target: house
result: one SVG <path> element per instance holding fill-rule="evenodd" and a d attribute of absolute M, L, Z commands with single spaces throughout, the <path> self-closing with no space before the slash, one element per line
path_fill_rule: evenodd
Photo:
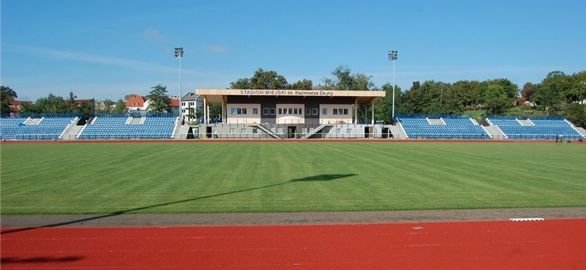
<path fill-rule="evenodd" d="M 202 98 L 194 92 L 189 92 L 182 97 L 181 109 L 182 115 L 185 121 L 195 121 L 197 118 L 197 112 L 201 112 L 202 110 L 203 103 L 202 102 Z"/>
<path fill-rule="evenodd" d="M 146 112 L 148 105 L 146 98 L 146 97 L 138 95 L 132 95 L 127 99 L 126 103 L 126 107 L 129 113 L 130 112 Z"/>

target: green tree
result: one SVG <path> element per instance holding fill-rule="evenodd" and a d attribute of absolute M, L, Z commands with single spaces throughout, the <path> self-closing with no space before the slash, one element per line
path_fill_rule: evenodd
<path fill-rule="evenodd" d="M 313 84 L 311 80 L 304 79 L 299 81 L 298 81 L 288 86 L 289 89 L 302 90 L 310 90 L 313 88 Z"/>
<path fill-rule="evenodd" d="M 124 101 L 125 100 L 119 99 L 115 104 L 113 109 L 112 112 L 118 114 L 124 113 L 126 110 L 126 105 Z"/>
<path fill-rule="evenodd" d="M 347 90 L 369 90 L 374 87 L 374 83 L 371 82 L 371 77 L 361 73 L 353 74 L 348 66 L 339 66 L 331 73 L 336 78 L 332 79 L 328 78 L 324 79 L 324 85 L 322 88 L 328 89 Z"/>
<path fill-rule="evenodd" d="M 160 84 L 150 88 L 152 89 L 147 96 L 149 100 L 148 110 L 152 112 L 169 112 L 170 105 L 169 96 L 168 98 L 166 87 Z"/>
<path fill-rule="evenodd" d="M 113 101 L 109 99 L 106 99 L 102 101 L 103 106 L 103 110 L 102 108 L 101 111 L 106 112 L 113 112 L 114 107 L 116 103 L 116 102 Z"/>
<path fill-rule="evenodd" d="M 255 72 L 251 78 L 243 78 L 239 79 L 235 82 L 231 82 L 231 88 L 236 89 L 287 89 L 288 84 L 286 80 L 283 76 L 278 74 L 274 71 L 264 71 L 261 67 L 255 71 Z"/>
<path fill-rule="evenodd" d="M 510 105 L 510 99 L 507 95 L 506 91 L 502 85 L 494 84 L 490 84 L 486 90 L 485 95 L 485 100 L 487 109 L 489 113 L 493 115 L 497 115 L 503 113 Z"/>
<path fill-rule="evenodd" d="M 567 119 L 571 121 L 577 126 L 586 127 L 586 105 L 582 104 L 574 103 L 567 105 L 564 110 L 564 115 Z"/>
<path fill-rule="evenodd" d="M 392 105 L 393 93 L 392 88 L 392 84 L 387 83 L 382 86 L 382 90 L 385 91 L 385 97 L 375 101 L 375 119 L 384 121 L 386 123 L 391 123 Z M 399 113 L 399 108 L 401 107 L 398 105 L 402 103 L 401 98 L 401 89 L 399 86 L 395 86 L 395 114 Z"/>
<path fill-rule="evenodd" d="M 66 101 L 65 101 L 63 97 L 52 95 L 54 94 L 50 94 L 46 97 L 42 97 L 38 99 L 35 103 L 35 108 L 36 112 L 41 113 L 63 113 L 68 111 L 68 105 Z"/>
<path fill-rule="evenodd" d="M 12 112 L 13 112 L 10 106 L 13 102 L 17 96 L 16 92 L 9 87 L 5 86 L 0 86 L 0 110 L 2 115 L 6 115 L 11 113 Z"/>
<path fill-rule="evenodd" d="M 538 86 L 532 99 L 537 105 L 537 106 L 545 111 L 549 114 L 555 114 L 561 110 L 565 102 L 564 93 L 570 90 L 571 86 L 571 82 L 570 78 L 560 71 L 554 71 L 549 73 L 546 77 Z"/>
<path fill-rule="evenodd" d="M 88 102 L 85 102 L 79 105 L 80 106 L 76 108 L 76 112 L 78 112 L 82 117 L 86 119 L 90 117 L 95 115 L 95 101 L 96 100 L 92 99 Z"/>
<path fill-rule="evenodd" d="M 536 89 L 536 85 L 530 82 L 526 82 L 528 83 L 525 83 L 521 92 L 521 95 L 523 99 L 527 101 L 530 100 L 535 93 Z"/>

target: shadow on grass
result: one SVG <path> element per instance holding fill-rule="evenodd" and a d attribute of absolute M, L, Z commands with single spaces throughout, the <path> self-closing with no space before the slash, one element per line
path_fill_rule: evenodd
<path fill-rule="evenodd" d="M 127 214 L 143 210 L 166 206 L 190 202 L 200 200 L 224 196 L 240 193 L 257 190 L 292 184 L 307 182 L 311 182 L 330 181 L 354 176 L 357 174 L 320 174 L 322 175 L 317 175 L 294 179 L 284 182 L 248 188 L 244 189 L 221 193 L 210 195 L 202 196 L 181 200 L 157 204 L 123 210 L 114 212 L 107 214 L 100 215 L 79 219 L 50 224 L 38 226 L 4 230 L 0 234 L 7 234 L 31 230 L 41 228 L 57 227 L 106 218 Z"/>

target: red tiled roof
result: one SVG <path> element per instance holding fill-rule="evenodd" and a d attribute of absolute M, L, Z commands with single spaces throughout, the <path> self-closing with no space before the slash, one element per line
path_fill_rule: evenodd
<path fill-rule="evenodd" d="M 169 102 L 170 107 L 179 107 L 179 99 L 177 98 L 171 98 L 170 97 Z"/>
<path fill-rule="evenodd" d="M 145 104 L 144 103 L 146 100 L 144 96 L 136 95 L 132 95 L 126 102 L 126 107 L 141 107 Z"/>

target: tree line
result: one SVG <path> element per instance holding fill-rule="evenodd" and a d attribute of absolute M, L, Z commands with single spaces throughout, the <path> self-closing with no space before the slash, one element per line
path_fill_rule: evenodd
<path fill-rule="evenodd" d="M 87 117 L 102 113 L 122 114 L 127 112 L 125 101 L 132 95 L 127 96 L 123 99 L 115 101 L 108 99 L 98 101 L 94 99 L 78 100 L 76 95 L 71 91 L 68 97 L 63 97 L 51 94 L 45 97 L 39 97 L 35 102 L 25 101 L 20 102 L 21 108 L 19 112 L 25 114 L 72 114 Z M 147 98 L 151 100 L 148 111 L 165 113 L 171 111 L 169 98 L 165 86 L 159 84 L 152 87 Z M 1 86 L 0 92 L 1 114 L 4 116 L 16 113 L 15 109 L 10 106 L 18 97 L 16 91 L 6 86 Z"/>
<path fill-rule="evenodd" d="M 547 115 L 563 115 L 578 125 L 586 127 L 586 106 L 582 103 L 586 98 L 586 71 L 579 72 L 571 75 L 567 75 L 559 71 L 552 71 L 539 83 L 535 84 L 528 82 L 521 89 L 509 80 L 503 78 L 480 81 L 476 80 L 464 80 L 451 83 L 436 81 L 413 82 L 410 89 L 403 91 L 399 86 L 395 86 L 395 93 L 396 114 L 410 115 L 414 114 L 431 115 L 458 115 L 473 111 L 480 112 L 481 116 L 501 115 L 509 113 L 516 114 L 519 110 L 510 110 L 516 108 L 526 108 L 525 112 Z M 266 71 L 260 68 L 249 78 L 240 78 L 229 85 L 234 89 L 299 89 L 308 90 L 313 89 L 336 90 L 379 90 L 386 91 L 386 97 L 375 102 L 375 119 L 391 123 L 392 84 L 387 83 L 378 88 L 372 81 L 372 77 L 361 73 L 352 73 L 351 69 L 346 66 L 339 66 L 330 74 L 334 77 L 323 79 L 323 84 L 314 85 L 311 80 L 303 79 L 291 84 L 281 75 L 274 71 Z M 212 115 L 221 115 L 221 107 L 212 107 Z M 359 119 L 370 117 L 359 107 Z"/>
<path fill-rule="evenodd" d="M 474 80 L 466 80 L 450 83 L 435 81 L 413 82 L 411 88 L 404 91 L 395 85 L 395 94 L 396 114 L 420 114 L 429 115 L 466 114 L 470 112 L 480 112 L 481 116 L 509 114 L 517 114 L 521 111 L 514 108 L 524 108 L 523 112 L 546 115 L 562 115 L 580 126 L 586 126 L 586 70 L 569 75 L 559 71 L 552 71 L 540 82 L 535 84 L 529 82 L 523 85 L 522 90 L 508 79 Z M 318 89 L 327 90 L 331 89 L 344 90 L 379 90 L 386 91 L 386 97 L 375 102 L 375 119 L 391 123 L 392 85 L 387 83 L 378 88 L 372 81 L 372 77 L 362 73 L 353 73 L 348 66 L 339 66 L 331 73 L 332 77 L 323 79 L 322 84 L 314 85 L 312 80 L 304 79 L 291 83 L 275 71 L 266 71 L 260 68 L 256 70 L 250 78 L 241 78 L 229 84 L 231 89 L 290 89 L 305 90 Z M 107 113 L 122 113 L 126 111 L 125 102 L 121 99 L 115 102 L 108 99 L 98 102 L 84 103 L 80 104 L 75 102 L 75 95 L 71 92 L 68 99 L 50 94 L 46 97 L 39 98 L 36 102 L 26 102 L 22 104 L 22 113 L 81 113 L 85 115 L 102 112 Z M 161 85 L 153 86 L 147 98 L 152 100 L 149 110 L 159 112 L 168 112 L 170 108 L 166 87 Z M 18 97 L 16 92 L 8 87 L 2 85 L 0 102 L 3 115 L 10 113 L 10 102 Z M 221 117 L 221 105 L 211 105 L 210 117 Z M 371 117 L 359 108 L 359 119 Z M 201 118 L 201 112 L 196 113 Z"/>

